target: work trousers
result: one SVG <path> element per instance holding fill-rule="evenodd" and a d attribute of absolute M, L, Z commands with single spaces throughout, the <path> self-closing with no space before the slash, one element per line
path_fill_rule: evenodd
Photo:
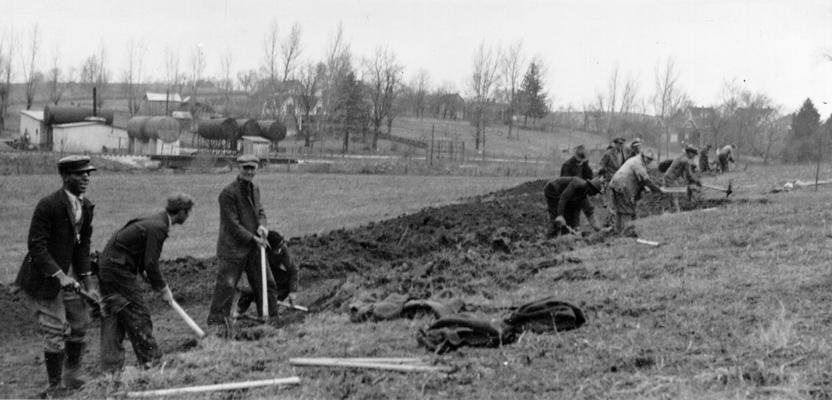
<path fill-rule="evenodd" d="M 149 311 L 145 304 L 140 302 L 131 302 L 113 314 L 109 314 L 103 317 L 101 323 L 101 362 L 102 370 L 106 372 L 116 372 L 124 366 L 125 357 L 123 343 L 126 335 L 130 341 L 139 364 L 143 366 L 153 361 L 161 358 L 162 354 L 158 344 L 153 335 L 153 327 Z"/>
<path fill-rule="evenodd" d="M 244 271 L 252 290 L 256 293 L 255 300 L 258 310 L 258 315 L 262 318 L 262 301 L 261 270 L 259 249 L 255 249 L 249 253 L 245 260 L 240 261 L 230 260 L 218 257 L 218 273 L 207 323 L 211 325 L 218 325 L 225 324 L 226 319 L 231 317 L 232 306 L 235 306 L 235 297 L 236 287 Z M 266 285 L 269 309 L 269 316 L 277 316 L 277 290 L 274 278 L 268 265 L 266 269 L 267 277 Z"/>
<path fill-rule="evenodd" d="M 545 194 L 550 222 L 550 229 L 549 234 L 552 236 L 556 236 L 569 233 L 569 230 L 565 227 L 560 227 L 560 229 L 555 229 L 555 220 L 557 217 L 557 210 L 559 201 L 559 197 L 549 195 Z M 563 217 L 566 223 L 566 225 L 576 230 L 580 227 L 580 217 L 581 209 L 579 208 L 566 207 L 564 211 Z"/>
<path fill-rule="evenodd" d="M 44 351 L 48 353 L 62 353 L 65 349 L 65 342 L 83 343 L 86 331 L 89 324 L 89 316 L 86 304 L 78 294 L 71 290 L 62 289 L 54 299 L 44 299 L 27 296 L 35 314 L 44 343 Z"/>

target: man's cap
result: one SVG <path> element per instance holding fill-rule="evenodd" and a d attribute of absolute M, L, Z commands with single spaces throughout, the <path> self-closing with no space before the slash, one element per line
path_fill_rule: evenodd
<path fill-rule="evenodd" d="M 91 160 L 89 156 L 79 155 L 70 155 L 62 158 L 58 160 L 58 169 L 61 174 L 68 173 L 79 173 L 93 171 L 97 169 L 91 164 Z"/>
<path fill-rule="evenodd" d="M 175 213 L 181 210 L 187 210 L 191 209 L 194 205 L 194 199 L 189 195 L 185 193 L 181 192 L 175 192 L 169 196 L 167 200 L 166 211 L 171 213 Z"/>
<path fill-rule="evenodd" d="M 601 178 L 597 177 L 594 178 L 587 181 L 587 183 L 593 187 L 599 192 L 602 190 L 602 186 L 603 182 Z"/>
<path fill-rule="evenodd" d="M 626 140 L 622 137 L 615 137 L 617 138 L 613 139 L 613 143 L 619 144 L 623 144 Z"/>
<path fill-rule="evenodd" d="M 686 145 L 684 150 L 686 151 L 684 152 L 692 153 L 693 155 L 697 155 L 698 153 L 698 149 L 690 145 Z"/>
<path fill-rule="evenodd" d="M 575 147 L 575 149 L 576 151 L 580 149 L 585 149 L 585 145 L 584 144 L 580 144 Z"/>
<path fill-rule="evenodd" d="M 259 165 L 259 158 L 253 155 L 242 155 L 237 158 L 237 162 L 240 167 L 250 166 L 254 167 L 258 167 Z"/>
<path fill-rule="evenodd" d="M 632 147 L 636 147 L 640 146 L 642 142 L 640 138 L 634 138 L 630 145 Z"/>
<path fill-rule="evenodd" d="M 652 160 L 656 159 L 655 158 L 653 151 L 651 149 L 647 149 L 641 153 L 642 157 Z"/>

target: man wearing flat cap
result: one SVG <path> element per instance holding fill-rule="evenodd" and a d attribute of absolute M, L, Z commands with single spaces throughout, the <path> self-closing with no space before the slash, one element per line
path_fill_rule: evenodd
<path fill-rule="evenodd" d="M 268 269 L 267 282 L 261 282 L 259 247 L 269 247 L 268 240 L 267 218 L 260 200 L 260 189 L 252 181 L 259 165 L 259 159 L 251 155 L 244 155 L 237 158 L 239 173 L 236 179 L 222 190 L 219 196 L 220 224 L 217 245 L 218 273 L 208 318 L 209 330 L 219 333 L 227 323 L 225 318 L 230 318 L 237 284 L 244 271 L 249 283 L 255 293 L 262 293 L 262 284 L 267 284 L 270 315 L 276 312 L 276 287 L 274 279 Z M 262 312 L 262 298 L 258 295 L 255 299 L 258 307 L 258 313 Z"/>
<path fill-rule="evenodd" d="M 627 160 L 612 177 L 609 187 L 609 192 L 615 218 L 615 224 L 614 228 L 617 233 L 622 233 L 629 222 L 637 217 L 637 200 L 641 197 L 641 193 L 645 187 L 657 193 L 665 193 L 657 184 L 652 181 L 646 168 L 654 159 L 653 152 L 649 149 Z"/>
<path fill-rule="evenodd" d="M 85 344 L 84 338 L 89 321 L 87 306 L 76 291 L 83 289 L 94 295 L 99 296 L 90 280 L 90 245 L 94 204 L 84 196 L 90 181 L 90 172 L 96 170 L 89 157 L 75 155 L 62 158 L 58 161 L 58 169 L 63 182 L 62 188 L 40 199 L 32 217 L 27 240 L 28 252 L 16 278 L 15 285 L 23 291 L 32 304 L 44 341 L 44 356 L 49 384 L 44 395 L 50 396 L 66 388 L 79 388 L 85 383 L 80 374 Z"/>
<path fill-rule="evenodd" d="M 149 310 L 144 301 L 137 277 L 141 276 L 167 303 L 173 297 L 160 269 L 159 261 L 163 246 L 171 226 L 185 223 L 195 202 L 192 197 L 184 193 L 174 193 L 169 197 L 164 211 L 151 215 L 130 220 L 110 238 L 99 258 L 99 278 L 102 295 L 103 316 L 101 324 L 101 367 L 104 372 L 118 372 L 125 362 L 123 342 L 125 335 L 129 338 L 140 366 L 146 366 L 161 357 L 162 353 L 153 335 L 153 329 Z"/>
<path fill-rule="evenodd" d="M 687 186 L 692 185 L 701 186 L 701 182 L 696 176 L 694 172 L 694 165 L 693 161 L 699 151 L 694 147 L 687 145 L 684 150 L 684 153 L 673 160 L 670 164 L 664 175 L 665 186 L 669 187 L 678 186 Z"/>
<path fill-rule="evenodd" d="M 630 160 L 628 159 L 632 158 L 641 153 L 642 140 L 639 138 L 635 138 L 628 147 L 627 152 L 625 159 L 626 160 Z"/>

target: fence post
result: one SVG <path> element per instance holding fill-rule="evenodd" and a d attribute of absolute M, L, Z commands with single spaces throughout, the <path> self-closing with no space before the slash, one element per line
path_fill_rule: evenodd
<path fill-rule="evenodd" d="M 430 165 L 432 165 L 433 158 L 434 154 L 435 136 L 435 124 L 432 124 L 431 135 L 431 139 L 430 158 Z"/>

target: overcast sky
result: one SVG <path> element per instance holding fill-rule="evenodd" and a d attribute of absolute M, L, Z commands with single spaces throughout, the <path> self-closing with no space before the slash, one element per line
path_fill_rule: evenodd
<path fill-rule="evenodd" d="M 609 74 L 617 65 L 622 78 L 631 76 L 639 82 L 639 97 L 648 97 L 654 90 L 654 70 L 670 56 L 675 60 L 682 87 L 699 106 L 717 103 L 724 80 L 736 79 L 751 90 L 769 95 L 788 112 L 796 110 L 806 97 L 811 97 L 825 119 L 832 111 L 832 62 L 823 57 L 824 52 L 832 54 L 832 0 L 636 0 L 632 1 L 434 0 L 153 0 L 131 1 L 80 0 L 57 1 L 35 0 L 0 0 L 0 30 L 6 45 L 12 33 L 20 56 L 34 25 L 38 24 L 41 37 L 40 65 L 50 64 L 57 49 L 61 65 L 78 67 L 82 60 L 103 46 L 107 50 L 111 71 L 119 78 L 126 62 L 126 43 L 131 39 L 145 43 L 144 72 L 158 79 L 164 76 L 163 56 L 166 46 L 178 51 L 184 69 L 192 49 L 202 43 L 207 59 L 206 75 L 219 75 L 221 55 L 230 50 L 234 57 L 233 70 L 258 68 L 262 64 L 264 37 L 271 21 L 276 19 L 284 36 L 295 21 L 302 25 L 303 60 L 318 61 L 339 22 L 343 23 L 345 36 L 356 58 L 371 56 L 377 46 L 386 46 L 395 52 L 409 80 L 419 68 L 429 71 L 433 85 L 451 85 L 465 94 L 474 51 L 480 43 L 505 46 L 522 40 L 525 55 L 539 57 L 547 67 L 546 88 L 555 108 L 572 104 L 576 109 L 593 100 L 596 92 L 604 90 Z"/>

